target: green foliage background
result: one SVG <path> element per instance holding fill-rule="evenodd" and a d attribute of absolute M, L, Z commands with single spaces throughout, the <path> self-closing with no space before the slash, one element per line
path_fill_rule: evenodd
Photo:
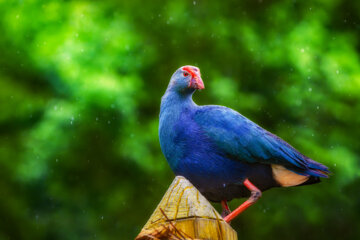
<path fill-rule="evenodd" d="M 269 190 L 258 203 L 231 224 L 243 239 L 359 239 L 360 235 L 360 144 L 359 140 L 360 132 L 360 1 L 320 0 L 298 1 L 198 1 L 120 1 L 0 0 L 0 239 L 133 239 L 141 229 L 172 180 L 173 175 L 161 152 L 157 137 L 159 103 L 171 75 L 178 67 L 187 64 L 199 66 L 207 89 L 194 95 L 197 104 L 221 104 L 233 108 L 289 142 L 308 156 L 331 167 L 333 175 L 319 184 L 305 187 Z M 234 200 L 230 207 L 235 208 L 242 200 Z"/>

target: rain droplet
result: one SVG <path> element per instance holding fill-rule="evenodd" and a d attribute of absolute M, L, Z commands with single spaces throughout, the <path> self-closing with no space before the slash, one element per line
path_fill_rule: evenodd
<path fill-rule="evenodd" d="M 196 5 L 197 4 L 196 1 L 193 1 L 193 5 Z"/>
<path fill-rule="evenodd" d="M 105 219 L 104 218 L 104 216 L 101 216 L 101 220 Z"/>
<path fill-rule="evenodd" d="M 315 107 L 318 109 L 319 109 L 319 106 Z"/>
<path fill-rule="evenodd" d="M 312 90 L 312 88 L 309 88 L 308 91 L 311 92 Z"/>
<path fill-rule="evenodd" d="M 303 47 L 300 51 L 303 53 L 305 50 Z"/>
<path fill-rule="evenodd" d="M 336 74 L 339 74 L 339 70 L 336 70 Z"/>

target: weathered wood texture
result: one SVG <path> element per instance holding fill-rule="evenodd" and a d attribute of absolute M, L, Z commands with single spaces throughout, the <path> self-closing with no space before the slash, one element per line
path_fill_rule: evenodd
<path fill-rule="evenodd" d="M 213 207 L 189 181 L 183 177 L 177 176 L 163 197 L 161 201 L 140 233 L 136 238 L 136 240 L 158 239 L 196 239 L 219 240 L 237 240 L 237 233 L 232 229 L 230 225 L 225 222 L 217 211 Z"/>

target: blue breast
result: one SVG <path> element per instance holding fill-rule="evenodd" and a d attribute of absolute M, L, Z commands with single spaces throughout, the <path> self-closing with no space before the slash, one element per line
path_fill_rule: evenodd
<path fill-rule="evenodd" d="M 215 189 L 223 188 L 232 183 L 242 182 L 248 170 L 248 164 L 233 160 L 224 155 L 212 141 L 205 135 L 197 124 L 193 119 L 194 110 L 190 108 L 179 110 L 178 114 L 169 114 L 161 116 L 160 121 L 160 128 L 159 132 L 161 148 L 170 166 L 176 175 L 182 175 L 191 181 L 194 185 L 198 187 L 201 192 L 211 191 Z"/>

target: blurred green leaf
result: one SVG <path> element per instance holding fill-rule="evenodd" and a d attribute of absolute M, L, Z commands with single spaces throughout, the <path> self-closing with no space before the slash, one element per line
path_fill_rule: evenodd
<path fill-rule="evenodd" d="M 329 166 L 334 175 L 320 184 L 296 188 L 269 190 L 252 209 L 233 221 L 232 225 L 243 239 L 302 239 L 304 235 L 309 239 L 357 239 L 360 235 L 360 203 L 360 193 L 356 189 L 360 182 L 360 114 L 360 71 L 359 48 L 360 1 L 319 0 L 305 1 L 166 1 L 64 1 L 58 0 L 0 1 L 0 130 L 0 239 L 133 239 L 151 214 L 173 177 L 159 146 L 157 132 L 160 99 L 165 90 L 171 75 L 181 65 L 190 64 L 200 66 L 206 89 L 195 94 L 194 99 L 198 104 L 220 104 L 233 108 L 289 142 L 306 155 Z M 234 208 L 244 200 L 234 200 L 230 206 Z"/>

